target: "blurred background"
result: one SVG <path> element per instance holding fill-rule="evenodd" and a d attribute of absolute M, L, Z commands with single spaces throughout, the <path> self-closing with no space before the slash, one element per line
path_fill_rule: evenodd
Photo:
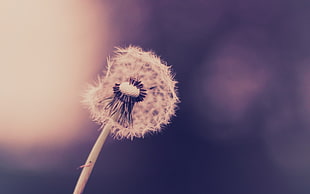
<path fill-rule="evenodd" d="M 305 0 L 156 0 L 92 0 L 88 1 L 76 0 L 34 0 L 22 1 L 0 0 L 0 194 L 71 194 L 81 171 L 75 168 L 83 164 L 99 133 L 98 126 L 91 121 L 87 111 L 80 105 L 81 95 L 87 83 L 92 82 L 105 66 L 107 57 L 112 54 L 115 46 L 139 45 L 146 50 L 152 50 L 171 65 L 176 75 L 181 103 L 172 123 L 165 127 L 162 133 L 131 141 L 108 139 L 98 160 L 84 193 L 99 194 L 190 194 L 310 194 L 310 63 L 310 2 Z"/>

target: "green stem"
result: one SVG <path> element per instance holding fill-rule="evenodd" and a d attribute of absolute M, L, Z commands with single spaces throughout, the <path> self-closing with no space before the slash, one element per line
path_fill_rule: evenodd
<path fill-rule="evenodd" d="M 99 136 L 90 153 L 85 163 L 85 165 L 87 166 L 83 167 L 83 169 L 78 180 L 75 188 L 73 194 L 82 194 L 82 193 L 91 174 L 93 168 L 100 152 L 106 139 L 110 132 L 111 128 L 109 125 L 106 125 L 102 130 Z"/>

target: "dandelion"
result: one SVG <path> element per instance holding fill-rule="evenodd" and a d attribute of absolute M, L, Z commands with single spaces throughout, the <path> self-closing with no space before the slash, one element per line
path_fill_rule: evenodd
<path fill-rule="evenodd" d="M 114 57 L 108 59 L 106 72 L 104 76 L 99 76 L 97 81 L 94 85 L 90 85 L 84 96 L 83 102 L 89 110 L 92 119 L 96 122 L 101 125 L 102 131 L 95 144 L 85 164 L 92 164 L 90 165 L 82 165 L 83 169 L 76 187 L 74 193 L 82 193 L 83 190 L 104 142 L 107 136 L 111 133 L 114 138 L 121 139 L 126 138 L 130 139 L 143 137 L 149 133 L 159 132 L 163 126 L 169 123 L 170 119 L 175 113 L 176 105 L 179 101 L 176 92 L 176 82 L 172 76 L 170 67 L 166 65 L 163 61 L 152 52 L 146 52 L 138 47 L 131 46 L 126 48 L 117 48 Z"/>

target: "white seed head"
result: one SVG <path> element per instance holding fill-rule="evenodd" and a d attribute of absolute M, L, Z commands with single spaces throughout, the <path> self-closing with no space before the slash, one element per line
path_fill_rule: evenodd
<path fill-rule="evenodd" d="M 120 84 L 119 88 L 122 93 L 128 96 L 134 97 L 138 97 L 140 93 L 140 90 L 136 87 L 133 85 L 129 84 L 129 82 L 124 82 Z"/>
<path fill-rule="evenodd" d="M 176 82 L 171 74 L 171 68 L 152 52 L 144 52 L 141 48 L 131 46 L 126 48 L 117 48 L 116 55 L 108 59 L 107 69 L 104 76 L 100 76 L 96 84 L 90 86 L 84 95 L 84 103 L 88 108 L 91 114 L 92 119 L 99 124 L 104 125 L 108 124 L 112 127 L 111 132 L 114 137 L 119 139 L 126 138 L 132 139 L 135 137 L 143 137 L 146 133 L 160 132 L 162 125 L 168 124 L 171 118 L 175 113 L 176 105 L 179 101 L 176 92 Z M 120 119 L 116 119 L 120 115 L 125 115 Z"/>

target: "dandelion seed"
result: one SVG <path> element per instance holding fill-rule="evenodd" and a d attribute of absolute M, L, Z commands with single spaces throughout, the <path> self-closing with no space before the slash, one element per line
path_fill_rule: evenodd
<path fill-rule="evenodd" d="M 116 138 L 120 139 L 125 138 L 133 139 L 135 137 L 142 137 L 147 133 L 160 131 L 162 126 L 169 123 L 171 116 L 175 114 L 176 105 L 179 101 L 175 88 L 176 82 L 171 74 L 170 68 L 165 64 L 153 52 L 144 52 L 141 48 L 131 46 L 127 48 L 117 48 L 115 56 L 108 60 L 108 65 L 104 77 L 99 77 L 97 83 L 90 86 L 84 96 L 83 102 L 88 108 L 94 121 L 101 124 L 102 130 L 86 161 L 85 165 L 81 165 L 82 171 L 75 188 L 74 194 L 81 194 L 87 182 L 100 151 L 107 137 L 110 133 Z"/>
<path fill-rule="evenodd" d="M 126 138 L 142 137 L 147 133 L 160 131 L 162 125 L 168 124 L 171 116 L 175 114 L 176 103 L 179 101 L 175 90 L 176 81 L 173 78 L 170 68 L 163 62 L 153 52 L 144 52 L 141 48 L 131 46 L 127 48 L 117 48 L 115 56 L 108 60 L 108 64 L 105 77 L 99 77 L 95 85 L 90 86 L 84 97 L 84 103 L 89 109 L 93 120 L 102 125 L 110 124 L 112 128 L 111 132 L 113 136 L 119 139 Z"/>

